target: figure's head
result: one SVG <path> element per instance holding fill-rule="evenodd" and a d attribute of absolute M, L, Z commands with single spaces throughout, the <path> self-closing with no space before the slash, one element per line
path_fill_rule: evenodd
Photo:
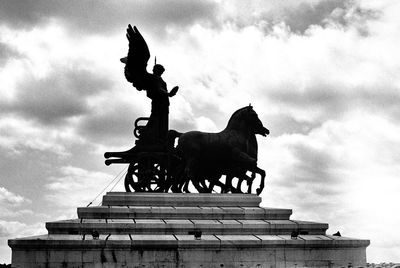
<path fill-rule="evenodd" d="M 160 76 L 162 75 L 165 70 L 163 66 L 159 64 L 155 64 L 153 68 L 153 74 Z"/>

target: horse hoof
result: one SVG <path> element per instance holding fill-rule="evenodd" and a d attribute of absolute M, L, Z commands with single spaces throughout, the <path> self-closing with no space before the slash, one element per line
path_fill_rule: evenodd
<path fill-rule="evenodd" d="M 260 195 L 262 191 L 262 189 L 258 188 L 256 191 L 257 195 Z"/>

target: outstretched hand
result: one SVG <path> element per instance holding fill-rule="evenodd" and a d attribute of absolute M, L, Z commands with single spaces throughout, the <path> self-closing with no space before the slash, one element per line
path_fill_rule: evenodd
<path fill-rule="evenodd" d="M 171 97 L 175 95 L 176 95 L 177 92 L 179 88 L 180 87 L 176 86 L 169 92 L 169 96 Z"/>

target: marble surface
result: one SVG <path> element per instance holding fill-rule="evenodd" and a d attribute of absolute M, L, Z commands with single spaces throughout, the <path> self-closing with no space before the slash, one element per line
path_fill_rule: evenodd
<path fill-rule="evenodd" d="M 306 267 L 347 267 L 350 262 L 355 267 L 364 266 L 366 261 L 366 247 L 370 244 L 369 240 L 326 235 L 327 223 L 304 221 L 290 219 L 293 210 L 287 209 L 263 208 L 259 206 L 260 198 L 254 195 L 211 194 L 187 194 L 107 193 L 106 205 L 86 208 L 78 208 L 78 218 L 45 223 L 49 233 L 39 236 L 11 239 L 7 242 L 12 249 L 12 267 L 67 267 L 94 267 L 110 268 L 125 267 Z M 98 238 L 92 236 L 93 231 L 100 233 Z M 292 237 L 292 231 L 301 233 L 296 237 Z M 195 238 L 195 232 L 202 235 Z"/>

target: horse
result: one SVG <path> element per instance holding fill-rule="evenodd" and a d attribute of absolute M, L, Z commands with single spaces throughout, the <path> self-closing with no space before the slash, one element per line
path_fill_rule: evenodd
<path fill-rule="evenodd" d="M 257 191 L 258 196 L 264 188 L 265 171 L 257 166 L 257 151 L 258 153 L 256 134 L 267 136 L 270 131 L 264 127 L 253 107 L 249 105 L 234 112 L 229 120 L 225 129 L 217 133 L 208 133 L 197 131 L 190 131 L 179 135 L 178 144 L 176 148 L 176 152 L 182 160 L 182 171 L 172 187 L 172 191 L 179 191 L 184 185 L 184 190 L 188 191 L 188 185 L 190 180 L 199 192 L 207 192 L 211 191 L 214 185 L 220 185 L 222 193 L 231 187 L 231 181 L 233 177 L 239 178 L 239 184 L 243 180 L 252 181 L 257 173 L 261 176 L 261 183 Z M 219 179 L 222 175 L 226 175 L 226 185 L 222 184 Z M 253 173 L 252 178 L 246 175 L 247 170 Z M 210 186 L 206 185 L 205 180 L 210 180 Z"/>

